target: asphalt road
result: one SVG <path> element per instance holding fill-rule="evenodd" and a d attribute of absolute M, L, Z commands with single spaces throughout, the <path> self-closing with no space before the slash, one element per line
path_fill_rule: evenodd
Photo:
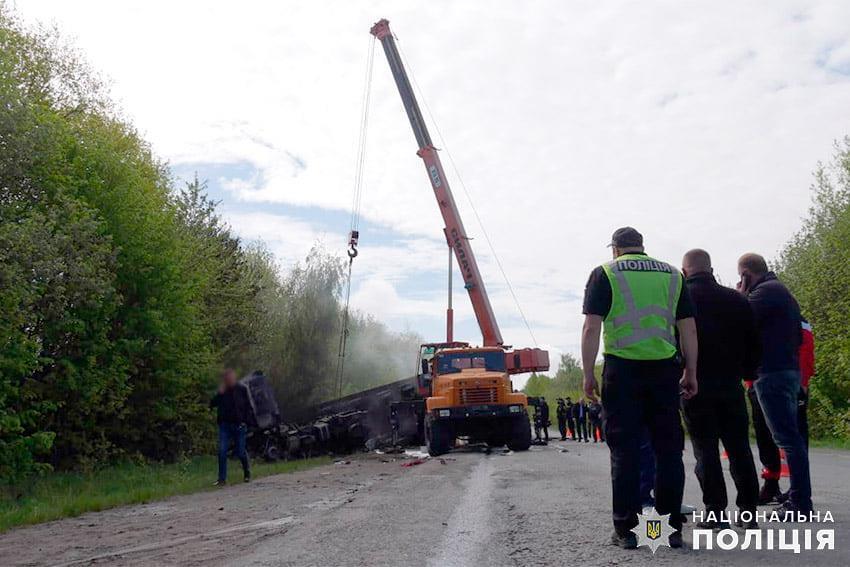
<path fill-rule="evenodd" d="M 686 550 L 659 549 L 654 556 L 645 548 L 625 552 L 608 544 L 610 533 L 610 490 L 607 448 L 603 445 L 554 442 L 546 447 L 534 447 L 527 453 L 461 451 L 406 468 L 412 460 L 390 455 L 360 455 L 342 463 L 146 505 L 121 508 L 11 531 L 0 537 L 0 565 L 295 565 L 340 566 L 346 565 L 455 566 L 608 565 L 850 565 L 850 486 L 850 451 L 812 450 L 816 508 L 832 510 L 836 524 L 808 527 L 836 529 L 836 551 L 734 551 L 690 549 L 691 526 L 686 527 Z M 686 501 L 696 505 L 700 501 L 689 452 Z"/>

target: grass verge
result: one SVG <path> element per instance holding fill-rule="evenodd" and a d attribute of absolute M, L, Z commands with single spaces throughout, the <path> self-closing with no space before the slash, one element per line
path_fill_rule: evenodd
<path fill-rule="evenodd" d="M 212 456 L 202 456 L 171 464 L 140 464 L 128 463 L 111 466 L 89 473 L 52 473 L 17 486 L 5 487 L 0 493 L 0 534 L 13 527 L 38 523 L 129 504 L 145 503 L 177 495 L 213 489 L 217 468 L 217 459 Z M 272 463 L 252 462 L 252 474 L 254 478 L 297 471 L 329 463 L 331 458 L 322 457 L 311 459 Z M 241 481 L 241 469 L 235 460 L 230 465 L 231 481 Z"/>
<path fill-rule="evenodd" d="M 850 439 L 844 438 L 825 438 L 821 439 L 810 439 L 810 447 L 821 448 L 850 450 Z"/>

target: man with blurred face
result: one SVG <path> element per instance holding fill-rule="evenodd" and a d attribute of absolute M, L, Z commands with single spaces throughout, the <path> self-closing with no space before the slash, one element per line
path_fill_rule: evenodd
<path fill-rule="evenodd" d="M 710 255 L 703 249 L 693 249 L 685 254 L 682 263 L 687 289 L 695 309 L 699 351 L 698 370 L 698 395 L 683 402 L 683 410 L 696 460 L 695 471 L 702 490 L 706 510 L 711 513 L 708 520 L 697 525 L 702 529 L 729 528 L 727 524 L 717 519 L 726 510 L 728 499 L 719 450 L 721 440 L 728 455 L 731 475 L 737 490 L 736 504 L 741 511 L 756 512 L 758 501 L 758 480 L 749 439 L 749 421 L 742 381 L 755 375 L 760 352 L 759 340 L 752 311 L 746 300 L 738 291 L 719 285 L 714 277 Z M 758 527 L 751 520 L 746 527 L 752 529 Z"/>
<path fill-rule="evenodd" d="M 594 401 L 599 390 L 594 370 L 599 347 L 600 332 L 604 332 L 604 357 L 602 403 L 605 416 L 605 437 L 610 449 L 613 499 L 614 544 L 627 549 L 637 548 L 637 538 L 631 530 L 636 527 L 640 510 L 640 449 L 642 438 L 649 432 L 657 466 L 655 489 L 656 511 L 662 515 L 670 514 L 669 523 L 675 531 L 668 540 L 672 547 L 682 547 L 682 517 L 680 513 L 684 486 L 684 468 L 682 458 L 684 439 L 679 410 L 680 394 L 688 399 L 696 394 L 697 340 L 693 309 L 683 283 L 682 274 L 668 263 L 654 259 L 644 252 L 642 235 L 634 228 L 625 227 L 615 231 L 610 242 L 614 260 L 596 268 L 591 274 L 586 287 L 583 310 L 585 318 L 582 334 L 582 355 L 585 394 Z M 679 357 L 679 341 L 685 361 L 684 372 Z"/>
<path fill-rule="evenodd" d="M 792 294 L 768 267 L 764 258 L 757 254 L 747 253 L 738 260 L 739 290 L 746 295 L 754 314 L 761 341 L 761 355 L 754 388 L 768 427 L 777 446 L 785 451 L 791 478 L 788 499 L 776 510 L 784 517 L 796 517 L 812 512 L 811 488 L 808 451 L 797 422 L 798 396 L 801 382 L 799 360 L 799 350 L 802 343 L 802 318 L 799 306 Z"/>
<path fill-rule="evenodd" d="M 227 483 L 227 460 L 230 444 L 234 442 L 236 455 L 240 460 L 242 465 L 244 482 L 249 482 L 251 478 L 246 446 L 247 426 L 249 411 L 249 405 L 248 394 L 245 386 L 238 382 L 236 372 L 232 369 L 226 369 L 222 374 L 218 393 L 211 399 L 210 406 L 217 408 L 217 420 L 219 433 L 218 448 L 218 479 L 215 484 L 220 487 Z"/>

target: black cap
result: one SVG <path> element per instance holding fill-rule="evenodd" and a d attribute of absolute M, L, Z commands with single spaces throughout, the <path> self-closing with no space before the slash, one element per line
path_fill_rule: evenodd
<path fill-rule="evenodd" d="M 610 247 L 624 248 L 637 247 L 643 247 L 643 236 L 635 229 L 631 227 L 623 227 L 614 231 L 611 240 Z"/>

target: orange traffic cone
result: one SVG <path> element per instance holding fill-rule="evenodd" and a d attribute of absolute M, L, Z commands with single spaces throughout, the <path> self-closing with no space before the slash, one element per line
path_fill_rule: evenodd
<path fill-rule="evenodd" d="M 787 462 L 785 452 L 783 449 L 780 449 L 780 456 L 782 461 L 781 466 L 781 477 L 790 477 L 790 473 Z"/>

